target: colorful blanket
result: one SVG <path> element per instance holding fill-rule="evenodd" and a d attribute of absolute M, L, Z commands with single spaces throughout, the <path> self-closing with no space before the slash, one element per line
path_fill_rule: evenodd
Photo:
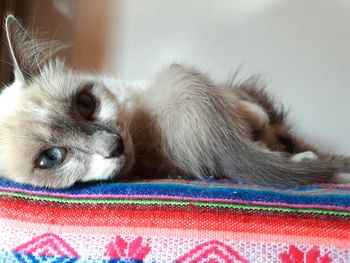
<path fill-rule="evenodd" d="M 131 183 L 83 185 L 67 190 L 48 190 L 19 185 L 0 179 L 0 262 L 135 262 L 206 262 L 210 263 L 229 262 L 258 262 L 307 263 L 350 262 L 350 187 L 338 187 L 334 185 L 322 185 L 305 187 L 283 188 L 256 187 L 240 185 L 167 180 Z"/>

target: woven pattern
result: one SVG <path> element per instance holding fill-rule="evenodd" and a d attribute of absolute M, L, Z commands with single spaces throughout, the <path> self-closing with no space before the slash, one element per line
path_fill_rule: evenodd
<path fill-rule="evenodd" d="M 83 185 L 67 190 L 48 190 L 19 185 L 0 179 L 0 262 L 212 262 L 263 262 L 304 263 L 350 262 L 350 188 L 327 185 L 287 188 L 274 188 L 168 180 L 133 183 L 90 185 Z"/>

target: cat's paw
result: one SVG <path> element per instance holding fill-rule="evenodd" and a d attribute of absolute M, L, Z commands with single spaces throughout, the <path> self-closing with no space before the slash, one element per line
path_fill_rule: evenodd
<path fill-rule="evenodd" d="M 246 120 L 251 128 L 255 131 L 261 131 L 265 129 L 268 126 L 269 122 L 269 117 L 263 108 L 259 105 L 246 101 L 240 101 L 239 104 L 238 108 L 240 112 L 242 117 Z"/>
<path fill-rule="evenodd" d="M 334 182 L 337 184 L 341 184 L 350 185 L 350 173 L 340 173 L 336 174 L 336 175 L 334 179 Z"/>
<path fill-rule="evenodd" d="M 314 153 L 311 151 L 307 151 L 305 152 L 299 153 L 292 156 L 291 159 L 291 160 L 295 162 L 299 162 L 305 160 L 313 160 L 318 158 L 318 156 Z"/>

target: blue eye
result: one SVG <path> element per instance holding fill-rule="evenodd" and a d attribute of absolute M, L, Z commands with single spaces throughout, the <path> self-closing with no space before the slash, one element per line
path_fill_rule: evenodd
<path fill-rule="evenodd" d="M 68 151 L 64 148 L 60 148 L 56 147 L 58 148 L 51 148 L 44 151 L 43 151 L 35 161 L 35 168 L 43 169 L 47 169 L 52 168 L 61 164 L 64 160 Z"/>

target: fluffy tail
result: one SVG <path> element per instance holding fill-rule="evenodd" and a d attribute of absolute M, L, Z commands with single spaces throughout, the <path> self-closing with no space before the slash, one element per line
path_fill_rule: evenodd
<path fill-rule="evenodd" d="M 262 150 L 249 142 L 241 141 L 240 149 L 245 152 L 244 156 L 231 157 L 231 163 L 226 162 L 221 162 L 222 168 L 225 169 L 224 175 L 229 178 L 237 178 L 240 182 L 286 185 L 291 185 L 310 184 L 324 182 L 335 182 L 337 173 L 346 173 L 350 172 L 350 157 L 332 156 L 320 156 L 315 159 L 306 159 L 299 161 L 294 161 L 290 158 L 286 156 L 276 154 L 272 152 Z M 247 165 L 244 166 L 232 167 L 232 163 L 238 159 Z"/>

